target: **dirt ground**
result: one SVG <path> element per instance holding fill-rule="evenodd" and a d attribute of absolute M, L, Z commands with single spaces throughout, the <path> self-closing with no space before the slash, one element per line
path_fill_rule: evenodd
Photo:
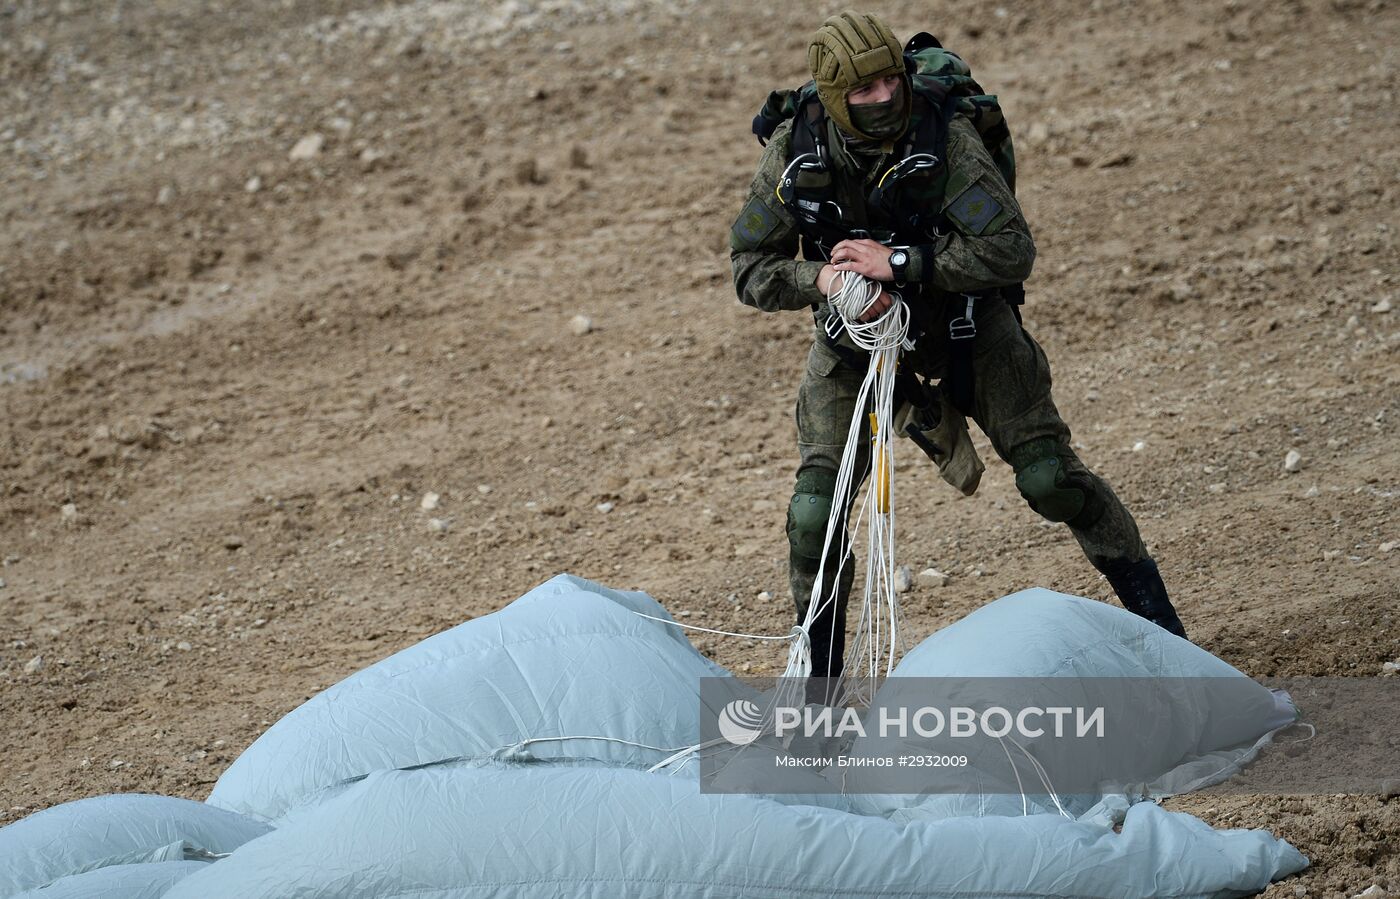
<path fill-rule="evenodd" d="M 807 314 L 765 315 L 738 305 L 730 283 L 726 237 L 759 155 L 748 122 L 768 90 L 804 81 L 805 43 L 827 7 L 671 0 L 487 0 L 481 3 L 270 2 L 0 2 L 0 806 L 0 823 L 63 801 L 115 790 L 203 797 L 228 763 L 277 718 L 332 682 L 429 634 L 496 609 L 558 571 L 649 592 L 694 623 L 774 634 L 791 626 L 782 523 L 795 460 L 791 411 L 812 325 Z M 931 28 L 1003 99 L 1017 142 L 1018 188 L 1040 250 L 1025 316 L 1056 369 L 1056 396 L 1083 457 L 1110 480 L 1137 515 L 1194 639 L 1249 674 L 1378 677 L 1400 656 L 1400 435 L 1400 247 L 1400 16 L 1391 0 L 1227 0 L 1223 2 L 1009 0 L 1003 5 L 877 3 L 901 36 Z M 953 573 L 951 583 L 903 598 L 915 640 L 998 596 L 1032 585 L 1109 598 L 1067 534 L 1026 510 L 1007 467 L 992 461 L 977 497 L 959 499 L 910 446 L 902 446 L 898 502 L 902 561 Z M 1374 885 L 1400 892 L 1400 799 L 1331 795 L 1178 799 L 1169 803 L 1223 827 L 1265 827 L 1296 844 L 1315 866 L 1264 895 L 1348 896 Z M 712 637 L 697 645 L 732 669 L 776 674 L 783 660 L 772 647 Z"/>

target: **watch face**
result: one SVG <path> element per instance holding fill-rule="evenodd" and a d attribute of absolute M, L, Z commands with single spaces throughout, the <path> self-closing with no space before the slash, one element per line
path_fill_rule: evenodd
<path fill-rule="evenodd" d="M 908 260 L 908 256 L 906 252 L 902 251 L 896 251 L 890 255 L 890 264 L 893 266 L 901 266 L 906 264 Z"/>

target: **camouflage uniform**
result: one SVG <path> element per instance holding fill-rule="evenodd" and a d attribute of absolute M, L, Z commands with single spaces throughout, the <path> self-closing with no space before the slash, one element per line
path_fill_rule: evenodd
<path fill-rule="evenodd" d="M 1101 570 L 1143 561 L 1147 554 L 1135 522 L 1107 484 L 1084 465 L 1070 447 L 1070 431 L 1052 401 L 1050 369 L 1043 350 L 1021 326 L 1011 308 L 1000 299 L 984 299 L 977 304 L 973 364 L 975 376 L 972 417 L 989 438 L 997 454 L 1016 470 L 1018 486 L 1037 511 L 1054 521 L 1066 521 L 1091 562 Z M 906 277 L 927 285 L 920 302 L 934 306 L 930 320 L 947 323 L 949 302 L 962 303 L 960 294 L 1021 282 L 1029 276 L 1036 251 L 1021 210 L 970 121 L 957 114 L 950 125 L 946 167 L 938 190 L 952 229 L 935 244 L 932 259 L 912 256 Z M 863 372 L 850 364 L 851 355 L 831 349 L 818 329 L 798 393 L 796 419 L 800 462 L 788 523 L 791 586 L 799 621 L 804 617 L 819 563 L 824 535 L 810 524 L 835 503 L 834 485 Z M 731 257 L 735 286 L 742 303 L 766 311 L 812 309 L 819 325 L 830 311 L 815 282 L 823 262 L 796 260 L 800 234 L 795 220 L 773 193 L 790 156 L 791 122 L 775 131 L 763 154 L 745 206 L 731 232 Z M 852 210 L 859 227 L 882 227 L 866 217 L 863 196 L 871 178 L 890 164 L 844 149 L 838 133 L 830 142 L 837 167 L 836 188 L 843 209 Z M 829 657 L 833 675 L 842 669 L 846 605 L 854 568 L 847 559 L 834 617 L 818 621 L 812 632 L 815 674 L 822 674 L 822 658 Z M 924 376 L 939 379 L 947 373 L 949 340 L 946 327 L 930 329 L 907 360 Z M 865 473 L 869 464 L 864 451 L 855 471 Z M 1078 499 L 1066 506 L 1066 491 L 1077 491 Z M 826 566 L 832 573 L 845 549 Z M 840 504 L 849 511 L 849 495 Z"/>

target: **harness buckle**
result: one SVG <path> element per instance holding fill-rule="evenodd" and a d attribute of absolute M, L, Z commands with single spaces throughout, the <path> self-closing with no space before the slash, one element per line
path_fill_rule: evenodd
<path fill-rule="evenodd" d="M 844 327 L 844 323 L 838 313 L 832 312 L 827 318 L 822 327 L 824 332 L 829 339 L 833 341 L 837 340 Z"/>
<path fill-rule="evenodd" d="M 949 332 L 950 340 L 964 340 L 974 338 L 977 333 L 976 327 L 974 322 L 961 317 L 949 321 Z"/>
<path fill-rule="evenodd" d="M 892 185 L 920 171 L 937 168 L 942 163 L 937 155 L 925 153 L 916 153 L 905 157 L 886 171 L 879 180 L 877 186 L 883 189 L 887 184 Z"/>
<path fill-rule="evenodd" d="M 775 192 L 780 202 L 785 206 L 791 205 L 795 191 L 795 177 L 794 170 L 803 171 L 824 171 L 826 167 L 819 153 L 805 153 L 799 155 L 790 162 L 778 179 L 778 185 Z"/>
<path fill-rule="evenodd" d="M 961 294 L 966 302 L 965 310 L 962 316 L 949 320 L 949 339 L 955 341 L 970 339 L 976 337 L 977 331 L 973 314 L 977 297 L 972 294 Z"/>

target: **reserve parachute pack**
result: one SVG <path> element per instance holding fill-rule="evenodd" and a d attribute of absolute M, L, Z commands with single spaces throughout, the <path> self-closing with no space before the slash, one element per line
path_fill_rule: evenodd
<path fill-rule="evenodd" d="M 904 49 L 906 66 L 915 95 L 951 98 L 954 112 L 965 116 L 972 122 L 1008 187 L 1015 192 L 1015 163 L 1012 139 L 997 96 L 988 94 L 972 76 L 970 68 L 960 55 L 943 47 L 935 36 L 923 31 L 909 40 Z M 809 81 L 798 88 L 772 91 L 753 121 L 751 130 L 764 145 L 782 122 L 795 117 L 810 102 L 818 102 L 815 82 Z"/>

